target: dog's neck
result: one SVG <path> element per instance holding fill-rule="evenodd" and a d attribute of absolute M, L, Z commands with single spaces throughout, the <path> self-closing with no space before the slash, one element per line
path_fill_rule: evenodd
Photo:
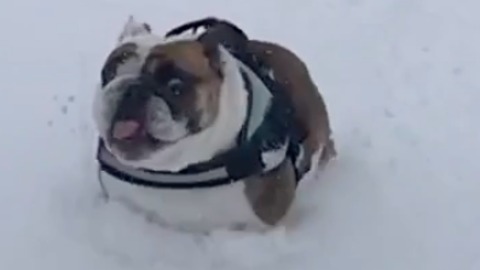
<path fill-rule="evenodd" d="M 223 66 L 224 79 L 220 93 L 219 106 L 219 111 L 216 119 L 210 127 L 197 134 L 188 137 L 160 151 L 152 153 L 148 158 L 138 161 L 125 161 L 128 165 L 145 169 L 161 171 L 179 171 L 193 164 L 207 161 L 219 154 L 234 147 L 236 142 L 237 137 L 247 117 L 248 99 L 248 92 L 242 77 L 237 60 L 221 46 L 220 49 Z"/>

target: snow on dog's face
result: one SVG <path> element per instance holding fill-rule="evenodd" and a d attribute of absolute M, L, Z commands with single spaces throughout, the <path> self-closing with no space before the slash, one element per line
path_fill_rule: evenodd
<path fill-rule="evenodd" d="M 200 43 L 194 39 L 173 41 L 154 35 L 147 24 L 140 24 L 130 18 L 120 36 L 118 45 L 110 54 L 106 60 L 101 73 L 101 85 L 96 100 L 96 120 L 100 135 L 114 154 L 125 160 L 142 160 L 154 152 L 163 149 L 207 128 L 214 122 L 218 113 L 220 91 L 222 83 L 222 75 L 219 66 L 219 52 L 217 47 Z"/>

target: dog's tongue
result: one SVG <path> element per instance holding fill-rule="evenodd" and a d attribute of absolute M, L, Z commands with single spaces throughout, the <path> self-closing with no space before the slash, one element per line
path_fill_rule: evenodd
<path fill-rule="evenodd" d="M 120 140 L 132 138 L 136 136 L 140 133 L 141 125 L 138 121 L 132 120 L 126 120 L 122 121 L 119 121 L 114 124 L 113 130 L 112 134 L 115 139 L 120 139 Z"/>

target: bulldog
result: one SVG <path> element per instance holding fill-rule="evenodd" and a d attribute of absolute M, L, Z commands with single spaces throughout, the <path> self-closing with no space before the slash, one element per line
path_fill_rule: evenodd
<path fill-rule="evenodd" d="M 296 54 L 279 44 L 251 39 L 237 26 L 227 21 L 215 18 L 207 18 L 184 24 L 163 35 L 154 34 L 149 24 L 138 22 L 131 16 L 120 34 L 115 46 L 106 59 L 101 72 L 101 81 L 94 99 L 94 116 L 99 138 L 98 160 L 100 165 L 101 184 L 108 196 L 124 202 L 138 210 L 144 211 L 158 222 L 179 229 L 208 231 L 219 228 L 246 229 L 266 229 L 279 225 L 288 212 L 294 200 L 298 183 L 328 163 L 336 154 L 326 106 L 304 63 Z"/>

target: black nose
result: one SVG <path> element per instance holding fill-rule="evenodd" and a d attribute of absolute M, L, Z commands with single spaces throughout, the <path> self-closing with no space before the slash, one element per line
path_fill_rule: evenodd
<path fill-rule="evenodd" d="M 126 87 L 125 91 L 118 104 L 117 111 L 114 118 L 115 121 L 124 120 L 128 120 L 141 119 L 144 115 L 149 97 L 151 96 L 151 92 L 148 85 L 147 85 L 140 80 L 133 82 Z"/>

